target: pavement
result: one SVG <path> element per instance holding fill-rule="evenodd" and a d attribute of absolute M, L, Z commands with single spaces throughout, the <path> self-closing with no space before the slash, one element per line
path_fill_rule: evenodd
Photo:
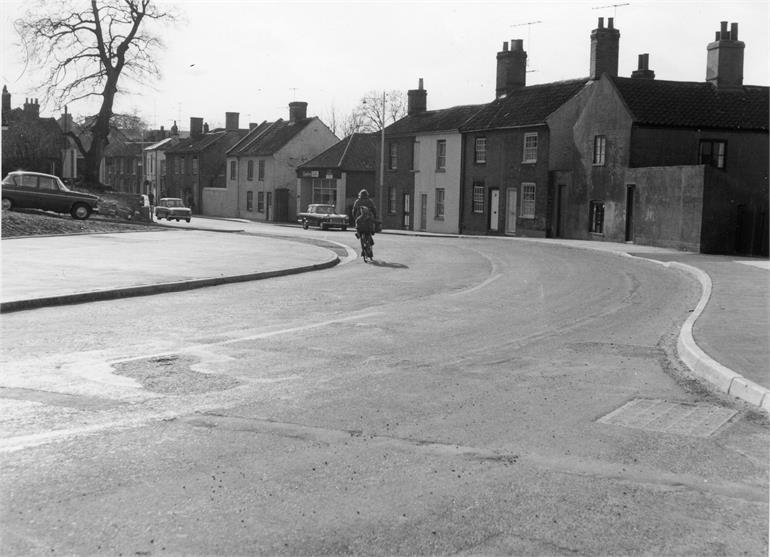
<path fill-rule="evenodd" d="M 355 254 L 340 244 L 283 236 L 278 226 L 266 225 L 273 233 L 255 234 L 233 234 L 239 230 L 214 226 L 216 219 L 197 218 L 198 227 L 171 227 L 158 231 L 10 238 L 2 240 L 2 291 L 0 295 L 0 313 L 23 311 L 44 307 L 186 290 L 229 283 L 255 280 L 328 268 Z M 642 258 L 689 273 L 700 283 L 702 297 L 679 332 L 678 355 L 696 375 L 704 378 L 720 390 L 770 412 L 770 260 L 732 256 L 714 256 L 632 244 L 554 239 L 533 239 L 488 237 L 490 241 L 528 241 L 609 252 L 621 256 Z M 420 235 L 419 232 L 385 230 L 384 234 Z"/>

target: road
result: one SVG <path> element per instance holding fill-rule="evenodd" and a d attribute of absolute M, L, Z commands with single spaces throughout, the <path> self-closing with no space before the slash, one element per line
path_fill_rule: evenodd
<path fill-rule="evenodd" d="M 376 265 L 353 259 L 326 271 L 187 292 L 3 315 L 2 462 L 2 554 L 221 555 L 419 554 L 504 555 L 767 555 L 767 421 L 761 414 L 712 392 L 686 374 L 674 355 L 675 334 L 697 301 L 698 290 L 689 275 L 641 260 L 565 248 L 491 239 L 433 238 L 377 235 Z M 331 240 L 354 247 L 352 233 L 286 230 L 286 235 Z"/>

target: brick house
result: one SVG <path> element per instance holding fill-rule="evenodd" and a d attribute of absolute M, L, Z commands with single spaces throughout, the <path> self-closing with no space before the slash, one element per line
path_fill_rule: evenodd
<path fill-rule="evenodd" d="M 551 173 L 549 218 L 551 235 L 569 238 L 629 242 L 711 253 L 768 254 L 768 87 L 743 85 L 743 42 L 739 41 L 737 23 L 728 30 L 724 21 L 715 41 L 707 45 L 706 82 L 686 82 L 655 80 L 647 54 L 640 55 L 638 69 L 629 77 L 617 77 L 617 37 L 605 44 L 610 62 L 599 71 L 593 67 L 590 85 L 546 119 L 552 135 L 549 162 Z M 592 33 L 592 40 L 619 34 L 611 25 L 604 29 L 601 18 L 599 28 Z"/>
<path fill-rule="evenodd" d="M 508 50 L 506 42 L 498 56 L 498 98 L 485 106 L 462 126 L 463 140 L 463 167 L 460 232 L 470 234 L 500 234 L 545 237 L 547 232 L 550 132 L 545 120 L 548 116 L 585 87 L 587 78 L 525 87 L 524 81 L 526 57 L 519 41 L 513 41 L 513 50 Z M 517 65 L 518 72 L 503 71 L 512 61 Z M 517 75 L 520 79 L 510 80 L 511 75 Z"/>
<path fill-rule="evenodd" d="M 11 95 L 4 85 L 2 92 L 2 169 L 3 176 L 10 171 L 19 169 L 53 174 L 61 176 L 62 168 L 62 151 L 67 145 L 61 129 L 55 118 L 40 117 L 40 108 L 37 99 L 26 99 L 22 108 L 11 109 Z"/>
<path fill-rule="evenodd" d="M 260 221 L 295 222 L 297 213 L 300 212 L 300 196 L 297 190 L 297 168 L 339 141 L 332 131 L 317 117 L 307 117 L 307 102 L 289 102 L 289 119 L 250 125 L 251 129 L 227 150 L 223 160 L 227 168 L 226 181 L 221 189 L 207 188 L 204 193 L 212 215 L 246 218 Z"/>
<path fill-rule="evenodd" d="M 193 208 L 194 213 L 215 216 L 219 214 L 217 205 L 212 195 L 206 195 L 207 191 L 225 191 L 227 187 L 226 170 L 226 152 L 247 134 L 248 130 L 239 128 L 239 112 L 227 112 L 225 116 L 226 128 L 218 128 L 210 131 L 202 118 L 190 117 L 190 135 L 165 151 L 166 169 L 166 187 L 160 191 L 160 197 L 180 197 Z"/>
<path fill-rule="evenodd" d="M 303 211 L 310 203 L 327 203 L 335 205 L 336 212 L 348 214 L 352 218 L 352 207 L 360 190 L 365 189 L 374 195 L 376 186 L 377 176 L 376 156 L 380 146 L 380 133 L 353 133 L 310 160 L 297 167 L 297 190 L 299 194 L 299 204 Z"/>

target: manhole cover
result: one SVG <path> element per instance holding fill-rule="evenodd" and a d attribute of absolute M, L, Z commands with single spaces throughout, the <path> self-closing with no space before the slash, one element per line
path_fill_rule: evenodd
<path fill-rule="evenodd" d="M 714 433 L 735 415 L 737 411 L 721 407 L 668 402 L 663 400 L 643 399 L 635 399 L 599 419 L 599 423 L 607 424 L 646 430 L 701 437 L 708 437 Z"/>

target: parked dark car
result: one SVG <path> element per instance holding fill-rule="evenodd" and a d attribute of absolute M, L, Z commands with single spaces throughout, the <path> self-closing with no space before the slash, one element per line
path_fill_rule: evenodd
<path fill-rule="evenodd" d="M 347 215 L 336 213 L 335 206 L 328 204 L 310 204 L 306 212 L 298 214 L 298 222 L 302 223 L 303 228 L 306 229 L 311 225 L 320 227 L 323 230 L 334 227 L 340 228 L 346 231 L 349 224 Z"/>
<path fill-rule="evenodd" d="M 181 198 L 161 198 L 155 208 L 155 215 L 158 220 L 165 218 L 169 221 L 173 219 L 177 221 L 184 220 L 189 223 L 191 219 L 191 209 L 185 205 Z"/>
<path fill-rule="evenodd" d="M 69 213 L 74 219 L 87 219 L 94 212 L 98 211 L 97 204 L 99 199 L 96 195 L 69 190 L 57 176 L 35 172 L 21 171 L 12 171 L 2 180 L 2 206 L 4 210 L 16 208 L 27 208 L 38 209 L 61 213 Z"/>

